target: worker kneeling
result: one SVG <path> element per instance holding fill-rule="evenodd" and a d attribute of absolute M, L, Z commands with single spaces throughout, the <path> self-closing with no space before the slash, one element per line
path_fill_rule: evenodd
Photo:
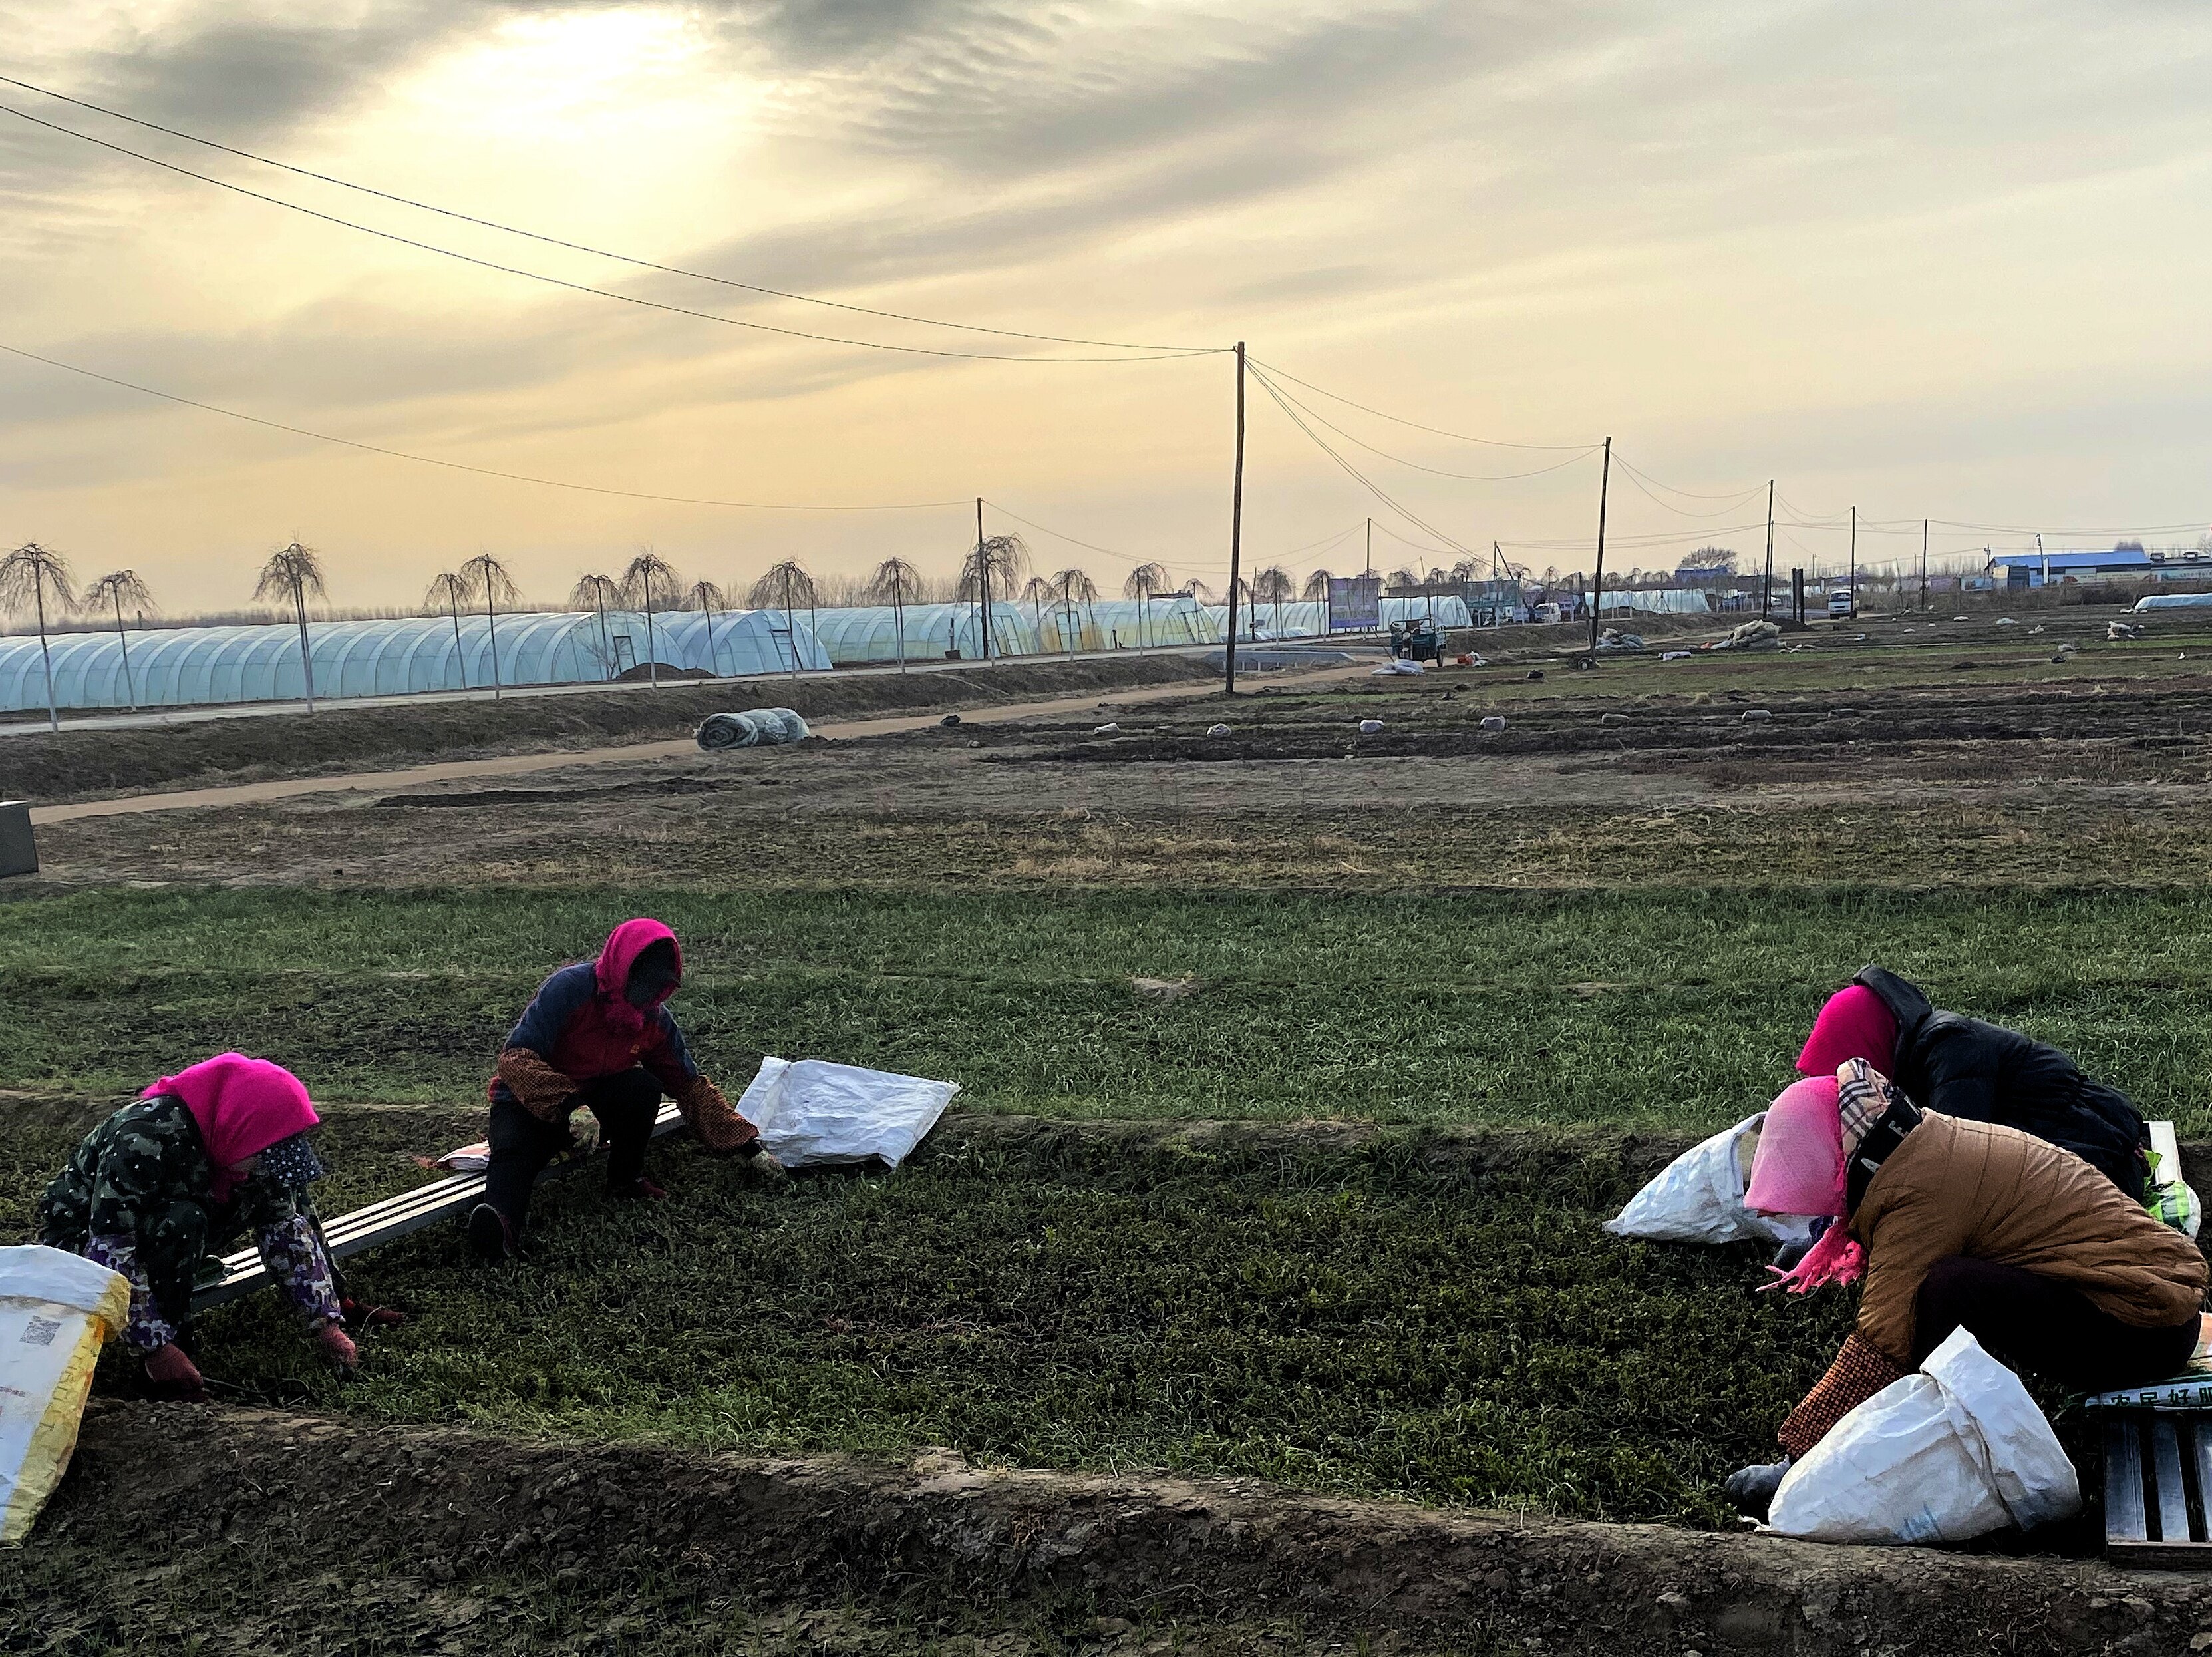
<path fill-rule="evenodd" d="M 320 1122 L 302 1082 L 272 1062 L 228 1052 L 164 1078 L 92 1130 L 46 1189 L 37 1209 L 40 1242 L 103 1264 L 129 1280 L 131 1294 L 124 1342 L 143 1356 L 149 1378 L 164 1396 L 197 1399 L 205 1393 L 203 1376 L 178 1339 L 189 1318 L 199 1264 L 213 1248 L 251 1231 L 271 1281 L 302 1314 L 318 1346 L 341 1368 L 354 1368 L 358 1353 L 343 1327 L 336 1277 L 306 1190 L 325 1170 L 305 1136 Z"/>
<path fill-rule="evenodd" d="M 490 1112 L 485 1200 L 471 1213 L 467 1233 L 473 1251 L 489 1262 L 506 1258 L 518 1245 L 536 1178 L 556 1154 L 584 1146 L 569 1123 L 579 1106 L 592 1112 L 606 1151 L 608 1190 L 625 1197 L 660 1198 L 667 1193 L 643 1174 L 645 1157 L 664 1091 L 674 1099 L 698 1143 L 712 1154 L 746 1155 L 764 1173 L 781 1175 L 781 1167 L 760 1142 L 756 1127 L 740 1116 L 691 1059 L 680 1030 L 665 1006 L 682 983 L 682 954 L 672 930 L 656 920 L 626 920 L 611 934 L 597 959 L 561 968 L 542 984 L 506 1043 L 489 1090 Z"/>
<path fill-rule="evenodd" d="M 2000 1362 L 2087 1392 L 2130 1387 L 2176 1374 L 2186 1367 L 2200 1339 L 2207 1263 L 2191 1240 L 2158 1221 L 2082 1158 L 2015 1129 L 1923 1112 L 1863 1059 L 1850 1059 L 1836 1074 L 1794 1083 L 1771 1106 L 1754 1160 L 1745 1202 L 1762 1212 L 1834 1216 L 1837 1221 L 1778 1285 L 1796 1293 L 1865 1277 L 1856 1325 L 1826 1375 L 1779 1428 L 1783 1461 L 1740 1470 L 1726 1482 L 1727 1495 L 1743 1511 L 1762 1520 L 1784 1474 L 1856 1406 L 1918 1368 L 1954 1331 L 1963 1326 Z"/>

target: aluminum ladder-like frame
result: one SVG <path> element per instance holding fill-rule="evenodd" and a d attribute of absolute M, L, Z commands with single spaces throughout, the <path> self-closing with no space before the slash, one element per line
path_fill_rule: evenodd
<path fill-rule="evenodd" d="M 324 1224 L 324 1236 L 332 1259 L 343 1259 L 447 1220 L 462 1217 L 482 1200 L 486 1176 L 482 1172 L 454 1174 L 343 1215 Z M 191 1307 L 196 1314 L 270 1286 L 270 1278 L 256 1248 L 250 1246 L 222 1257 L 224 1276 L 195 1292 Z M 652 1136 L 658 1137 L 684 1125 L 680 1111 L 673 1103 L 662 1105 L 654 1121 Z M 540 1173 L 539 1180 L 561 1177 L 584 1165 L 588 1159 L 562 1158 Z"/>

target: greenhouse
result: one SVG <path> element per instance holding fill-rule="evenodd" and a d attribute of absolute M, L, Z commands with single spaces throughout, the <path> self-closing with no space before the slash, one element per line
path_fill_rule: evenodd
<path fill-rule="evenodd" d="M 652 618 L 650 654 L 647 617 L 635 612 L 547 613 L 452 617 L 308 623 L 315 696 L 336 699 L 490 688 L 495 666 L 501 685 L 580 684 L 610 679 L 647 662 L 734 675 L 772 673 L 792 666 L 794 638 L 779 612 L 716 612 L 711 664 L 707 644 L 708 616 L 675 612 Z M 56 704 L 70 709 L 163 708 L 302 698 L 307 690 L 297 624 L 276 624 L 58 634 L 48 637 Z M 46 678 L 37 636 L 0 637 L 0 712 L 39 710 L 46 706 Z M 799 667 L 824 669 L 830 662 L 802 623 L 796 635 Z"/>
<path fill-rule="evenodd" d="M 815 637 L 829 660 L 838 666 L 890 665 L 901 660 L 901 641 L 906 661 L 942 661 L 957 656 L 965 661 L 982 659 L 981 611 L 973 602 L 911 604 L 896 612 L 890 606 L 826 608 L 809 618 Z M 1008 600 L 992 606 L 992 657 L 1036 654 L 1038 643 L 1030 613 Z"/>

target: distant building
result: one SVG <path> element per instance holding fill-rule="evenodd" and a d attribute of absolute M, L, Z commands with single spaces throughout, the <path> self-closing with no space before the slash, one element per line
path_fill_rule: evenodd
<path fill-rule="evenodd" d="M 2161 580 L 2180 576 L 2212 576 L 2212 555 L 2197 550 L 2021 552 L 1995 555 L 1985 568 L 1992 583 L 2014 590 L 2098 576 Z"/>

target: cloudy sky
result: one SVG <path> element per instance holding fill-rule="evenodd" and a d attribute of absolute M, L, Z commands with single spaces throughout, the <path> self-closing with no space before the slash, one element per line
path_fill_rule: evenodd
<path fill-rule="evenodd" d="M 991 529 L 1022 529 L 1044 569 L 1075 563 L 1112 588 L 1142 558 L 1218 582 L 1227 559 L 1234 360 L 1121 349 L 1249 345 L 1293 409 L 1251 384 L 1247 557 L 1355 570 L 1370 512 L 1379 567 L 1501 542 L 1530 567 L 1586 568 L 1604 436 L 1615 439 L 1611 563 L 1668 565 L 1706 535 L 1758 557 L 1767 478 L 1785 503 L 1777 565 L 1842 560 L 1841 514 L 1860 508 L 1866 559 L 1917 556 L 1921 516 L 1992 528 L 1936 527 L 1936 552 L 2024 539 L 2194 541 L 2212 507 L 2212 333 L 2203 318 L 2212 246 L 2212 11 L 2199 0 L 1536 3 L 1534 0 L 734 0 L 724 5 L 563 4 L 553 0 L 341 0 L 323 7 L 204 0 L 0 0 L 0 74 L 300 168 L 632 258 L 879 311 L 1116 345 L 1058 344 L 784 300 L 528 240 L 309 179 L 5 85 L 7 107 L 302 207 L 550 279 L 501 272 L 274 205 L 0 114 L 0 344 L 286 425 L 466 466 L 649 495 L 830 508 L 990 500 Z M 410 603 L 436 570 L 489 549 L 543 597 L 650 544 L 684 570 L 741 586 L 780 557 L 853 573 L 893 552 L 948 570 L 974 531 L 972 503 L 870 512 L 757 511 L 560 490 L 409 462 L 244 423 L 0 353 L 0 539 L 53 544 L 87 573 L 135 564 L 174 612 L 234 604 L 267 549 L 296 534 L 325 552 L 339 603 Z M 766 329 L 837 335 L 908 350 L 817 342 Z"/>

